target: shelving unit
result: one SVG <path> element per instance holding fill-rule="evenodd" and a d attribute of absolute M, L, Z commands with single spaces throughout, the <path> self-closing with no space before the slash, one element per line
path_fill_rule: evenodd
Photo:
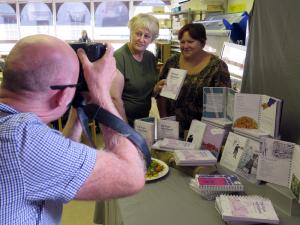
<path fill-rule="evenodd" d="M 195 21 L 200 22 L 205 19 L 207 15 L 215 14 L 219 14 L 225 12 L 220 10 L 216 11 L 198 10 L 194 10 L 188 9 L 190 10 L 186 10 L 178 12 L 174 12 L 170 14 L 172 24 L 171 35 L 171 54 L 174 54 L 180 52 L 180 47 L 179 42 L 177 36 L 178 32 L 183 25 L 194 22 Z"/>

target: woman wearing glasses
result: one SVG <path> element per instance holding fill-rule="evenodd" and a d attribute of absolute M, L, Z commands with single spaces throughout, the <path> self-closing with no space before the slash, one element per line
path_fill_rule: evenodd
<path fill-rule="evenodd" d="M 117 50 L 116 50 L 114 55 L 116 59 L 117 67 L 120 72 L 114 80 L 111 90 L 111 94 L 114 102 L 119 112 L 128 122 L 132 127 L 135 119 L 147 117 L 151 108 L 151 98 L 154 93 L 158 93 L 162 87 L 164 80 L 157 83 L 158 79 L 158 72 L 156 68 L 156 58 L 150 51 L 146 50 L 150 43 L 151 43 L 157 38 L 159 31 L 159 25 L 158 21 L 154 16 L 146 14 L 139 14 L 130 20 L 128 26 L 130 30 L 130 41 Z"/>

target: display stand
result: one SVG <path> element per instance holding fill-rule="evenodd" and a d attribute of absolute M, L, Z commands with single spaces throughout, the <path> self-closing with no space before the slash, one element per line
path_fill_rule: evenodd
<path fill-rule="evenodd" d="M 290 216 L 300 216 L 300 205 L 292 192 L 289 188 L 274 184 L 268 183 L 266 185 L 266 194 L 265 196 L 272 200 L 273 204 L 280 210 L 284 213 Z"/>

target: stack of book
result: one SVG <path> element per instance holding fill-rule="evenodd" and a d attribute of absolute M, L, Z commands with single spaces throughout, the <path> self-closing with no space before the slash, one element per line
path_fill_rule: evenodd
<path fill-rule="evenodd" d="M 222 194 L 229 193 L 240 193 L 244 192 L 244 185 L 243 185 L 238 177 L 234 175 L 225 175 L 221 174 L 211 175 L 197 174 L 194 179 L 191 179 L 190 184 L 191 189 L 198 193 L 206 199 L 211 200 L 213 200 L 218 196 Z"/>
<path fill-rule="evenodd" d="M 217 163 L 217 159 L 216 158 L 210 151 L 206 150 L 174 150 L 174 152 L 173 152 L 176 165 L 183 166 L 207 166 L 214 165 Z"/>
<path fill-rule="evenodd" d="M 216 208 L 222 217 L 224 221 L 231 225 L 240 224 L 259 224 L 263 223 L 272 224 L 279 224 L 279 219 L 275 211 L 271 201 L 269 199 L 254 195 L 250 196 L 245 196 L 223 195 L 218 196 L 220 197 L 216 197 L 216 203 L 215 201 Z"/>
<path fill-rule="evenodd" d="M 152 149 L 155 149 L 165 151 L 183 150 L 195 150 L 195 147 L 193 143 L 185 141 L 174 139 L 169 138 L 165 138 L 161 140 L 159 140 L 154 144 L 152 145 Z"/>

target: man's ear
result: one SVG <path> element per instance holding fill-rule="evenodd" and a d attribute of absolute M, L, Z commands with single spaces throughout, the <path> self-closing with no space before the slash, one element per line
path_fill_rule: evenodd
<path fill-rule="evenodd" d="M 74 90 L 73 90 L 70 88 L 66 88 L 64 89 L 59 91 L 52 97 L 51 106 L 53 108 L 61 106 L 68 106 L 70 102 L 71 102 L 74 95 Z"/>

